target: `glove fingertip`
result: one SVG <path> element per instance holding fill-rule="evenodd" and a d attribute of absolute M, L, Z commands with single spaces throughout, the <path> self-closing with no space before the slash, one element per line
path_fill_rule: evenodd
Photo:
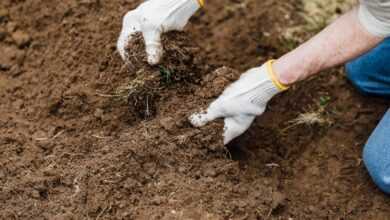
<path fill-rule="evenodd" d="M 151 65 L 155 65 L 159 64 L 160 61 L 163 54 L 163 50 L 161 42 L 161 31 L 158 29 L 153 28 L 155 27 L 150 27 L 146 26 L 143 33 L 145 43 L 147 58 L 148 63 Z"/>
<path fill-rule="evenodd" d="M 225 146 L 227 144 L 234 139 L 241 135 L 248 129 L 255 118 L 255 116 L 237 116 L 239 117 L 231 118 L 225 118 L 224 123 L 225 123 L 224 132 L 223 137 L 224 135 L 224 142 Z"/>
<path fill-rule="evenodd" d="M 159 64 L 162 56 L 162 50 L 160 49 L 153 49 L 151 50 L 152 51 L 148 50 L 147 55 L 147 61 L 151 66 Z"/>
<path fill-rule="evenodd" d="M 224 138 L 224 145 L 228 145 L 234 138 L 229 137 L 225 135 L 224 134 L 223 140 Z"/>
<path fill-rule="evenodd" d="M 236 127 L 236 125 L 233 119 L 231 118 L 225 118 L 224 123 L 225 123 L 223 137 L 224 141 L 224 145 L 226 145 L 230 142 L 235 138 L 240 135 Z"/>
<path fill-rule="evenodd" d="M 195 127 L 201 127 L 207 124 L 208 122 L 207 118 L 207 114 L 205 113 L 194 113 L 196 114 L 192 114 L 189 118 L 190 123 Z"/>

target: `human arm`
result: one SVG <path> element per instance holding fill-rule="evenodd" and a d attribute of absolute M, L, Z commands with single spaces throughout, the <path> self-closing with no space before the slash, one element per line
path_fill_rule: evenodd
<path fill-rule="evenodd" d="M 289 53 L 283 56 L 274 62 L 269 62 L 258 68 L 254 68 L 248 71 L 236 82 L 229 86 L 219 98 L 212 103 L 205 111 L 191 115 L 189 119 L 192 124 L 197 127 L 202 126 L 211 121 L 217 118 L 224 118 L 225 123 L 224 136 L 224 143 L 226 144 L 246 131 L 254 120 L 256 116 L 260 115 L 265 111 L 268 101 L 277 94 L 287 89 L 288 86 L 328 68 L 341 64 L 362 54 L 375 46 L 390 34 L 390 27 L 387 31 L 387 25 L 390 24 L 390 19 L 379 19 L 378 13 L 368 13 L 368 17 L 362 16 L 362 9 L 369 9 L 370 7 L 362 5 L 358 14 L 357 8 L 351 11 L 341 17 L 310 40 Z M 379 8 L 379 14 L 386 15 L 390 13 L 390 3 L 389 7 Z"/>
<path fill-rule="evenodd" d="M 358 9 L 354 9 L 341 17 L 318 34 L 311 39 L 294 50 L 281 57 L 274 63 L 273 68 L 281 83 L 289 85 L 307 78 L 324 70 L 344 63 L 366 52 L 381 42 L 385 38 L 382 36 L 376 36 L 369 32 L 361 23 L 359 18 Z"/>

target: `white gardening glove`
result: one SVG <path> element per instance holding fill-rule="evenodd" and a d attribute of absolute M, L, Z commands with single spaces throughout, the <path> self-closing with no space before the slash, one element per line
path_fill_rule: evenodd
<path fill-rule="evenodd" d="M 182 30 L 187 23 L 190 17 L 204 4 L 204 0 L 147 0 L 136 8 L 135 10 L 130 11 L 124 16 L 122 30 L 117 43 L 117 48 L 122 58 L 126 61 L 127 57 L 126 48 L 133 34 L 137 32 L 142 32 L 144 38 L 146 49 L 148 63 L 152 65 L 158 64 L 163 54 L 163 51 L 160 37 L 162 33 L 174 30 Z"/>
<path fill-rule="evenodd" d="M 260 67 L 251 69 L 242 75 L 239 80 L 227 87 L 221 96 L 210 105 L 207 110 L 201 113 L 197 113 L 190 116 L 189 120 L 193 126 L 198 127 L 204 126 L 207 123 L 218 118 L 224 118 L 224 144 L 228 144 L 232 140 L 245 132 L 253 122 L 256 116 L 260 115 L 265 111 L 268 101 L 277 94 L 287 89 L 287 87 L 281 84 L 276 77 L 272 69 L 272 65 L 273 61 L 271 60 Z"/>

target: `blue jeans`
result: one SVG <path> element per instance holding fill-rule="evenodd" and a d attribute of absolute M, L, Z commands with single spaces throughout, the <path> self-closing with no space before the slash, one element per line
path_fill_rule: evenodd
<path fill-rule="evenodd" d="M 369 95 L 387 98 L 390 98 L 390 38 L 387 38 L 385 41 L 369 52 L 346 65 L 347 76 L 355 87 L 364 94 Z M 363 155 L 363 160 L 368 171 L 373 180 L 380 189 L 390 195 L 390 109 L 384 116 L 380 123 L 371 135 L 364 148 Z"/>

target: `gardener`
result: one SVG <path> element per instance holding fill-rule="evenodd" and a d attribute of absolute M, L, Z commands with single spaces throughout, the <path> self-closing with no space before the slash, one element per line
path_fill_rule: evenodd
<path fill-rule="evenodd" d="M 310 40 L 277 60 L 272 60 L 259 67 L 251 69 L 242 75 L 240 79 L 228 87 L 221 96 L 210 105 L 207 111 L 190 116 L 190 121 L 195 126 L 201 126 L 217 118 L 224 118 L 225 123 L 224 140 L 225 144 L 245 132 L 257 116 L 263 113 L 269 100 L 275 95 L 288 89 L 292 84 L 305 79 L 326 69 L 351 61 L 346 65 L 347 75 L 353 84 L 363 93 L 369 95 L 390 98 L 390 38 L 385 38 L 390 36 L 390 0 L 361 0 L 360 5 L 339 18 Z M 204 6 L 204 0 L 150 0 L 143 3 L 136 9 L 127 13 L 124 19 L 122 32 L 118 41 L 118 50 L 124 60 L 126 56 L 125 47 L 132 33 L 141 31 L 144 37 L 149 64 L 154 65 L 158 63 L 163 54 L 160 38 L 161 33 L 173 30 L 182 30 L 190 18 L 200 7 Z M 390 193 L 390 109 L 385 115 L 369 139 L 364 149 L 363 159 L 366 166 L 375 183 L 386 193 Z"/>

